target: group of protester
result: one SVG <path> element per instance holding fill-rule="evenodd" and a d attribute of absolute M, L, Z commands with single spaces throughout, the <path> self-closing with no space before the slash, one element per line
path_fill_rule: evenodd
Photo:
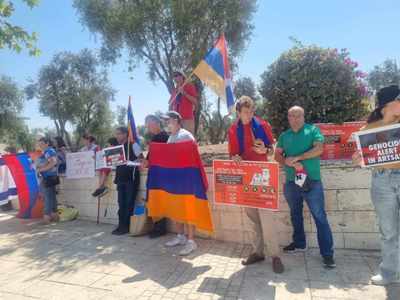
<path fill-rule="evenodd" d="M 283 132 L 276 141 L 269 123 L 254 115 L 255 107 L 251 97 L 243 96 L 236 103 L 237 119 L 230 128 L 228 134 L 229 155 L 231 159 L 238 163 L 242 161 L 268 161 L 273 158 L 284 167 L 286 176 L 284 187 L 284 195 L 289 206 L 291 221 L 293 228 L 292 242 L 282 249 L 284 253 L 305 252 L 307 247 L 303 216 L 303 201 L 307 203 L 317 229 L 317 238 L 323 265 L 327 268 L 335 268 L 333 237 L 325 209 L 324 188 L 321 180 L 320 157 L 323 151 L 324 137 L 317 126 L 305 123 L 305 110 L 299 106 L 293 106 L 288 111 L 288 120 L 290 128 Z M 380 267 L 380 273 L 372 278 L 373 284 L 384 285 L 400 280 L 400 250 L 399 246 L 400 228 L 400 164 L 390 164 L 382 168 L 373 169 L 371 192 L 372 200 L 376 210 L 382 239 L 382 263 Z M 177 143 L 185 141 L 194 141 L 194 113 L 197 103 L 197 89 L 191 84 L 186 82 L 182 73 L 176 72 L 174 76 L 177 87 L 172 94 L 169 112 L 161 118 L 154 115 L 147 116 L 145 120 L 147 130 L 151 135 L 151 142 L 164 143 Z M 128 145 L 128 128 L 121 127 L 116 129 L 115 138 L 109 141 L 110 145 L 118 144 L 123 145 L 130 161 L 141 160 L 141 168 L 136 167 L 129 163 L 116 167 L 114 184 L 118 187 L 119 223 L 113 234 L 120 235 L 128 233 L 140 179 L 139 170 L 148 167 L 151 150 L 145 158 L 141 153 L 135 153 L 132 146 Z M 276 226 L 276 214 L 270 211 L 254 208 L 244 208 L 254 230 L 253 250 L 249 257 L 243 261 L 243 265 L 250 265 L 264 260 L 266 253 L 272 260 L 272 268 L 275 273 L 283 273 L 284 269 L 278 237 L 275 232 Z M 47 222 L 57 219 L 55 189 L 46 185 L 46 179 L 57 174 L 57 152 L 51 148 L 49 142 L 43 138 L 38 142 L 44 154 L 39 159 L 38 170 L 43 178 L 41 185 L 45 200 L 45 218 Z M 381 89 L 377 94 L 378 106 L 368 119 L 366 129 L 398 123 L 400 119 L 400 89 L 396 85 Z M 188 255 L 197 249 L 194 225 L 184 224 L 176 224 L 177 235 L 165 245 L 169 247 L 183 246 L 180 255 Z M 155 220 L 150 237 L 154 238 L 167 234 L 167 219 Z M 97 196 L 105 192 L 105 179 L 109 174 L 109 170 L 102 170 L 98 189 L 92 195 Z M 82 150 L 98 150 L 93 137 L 84 136 L 85 146 Z M 361 154 L 357 152 L 353 155 L 354 164 L 361 164 Z M 162 119 L 165 119 L 168 133 L 162 129 Z"/>

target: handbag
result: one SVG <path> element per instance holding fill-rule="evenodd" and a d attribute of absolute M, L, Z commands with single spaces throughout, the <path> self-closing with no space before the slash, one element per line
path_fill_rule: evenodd
<path fill-rule="evenodd" d="M 51 176 L 43 178 L 43 183 L 45 187 L 52 187 L 60 184 L 60 181 L 59 176 L 55 175 L 56 176 Z"/>

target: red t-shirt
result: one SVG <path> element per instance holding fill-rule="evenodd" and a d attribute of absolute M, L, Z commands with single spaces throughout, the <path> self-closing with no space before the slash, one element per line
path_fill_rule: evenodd
<path fill-rule="evenodd" d="M 267 161 L 268 159 L 267 154 L 258 154 L 253 150 L 254 142 L 255 141 L 251 126 L 251 122 L 250 124 L 243 125 L 244 139 L 244 151 L 241 156 L 243 160 L 254 161 Z M 228 132 L 229 153 L 231 157 L 235 155 L 240 155 L 240 149 L 238 140 L 237 135 L 237 130 L 238 122 L 236 121 L 230 128 Z M 261 119 L 257 118 L 264 130 L 268 138 L 271 142 L 271 147 L 274 142 L 274 138 L 272 133 L 272 129 L 269 123 Z"/>
<path fill-rule="evenodd" d="M 192 102 L 186 97 L 182 95 L 175 97 L 176 95 L 176 91 L 173 91 L 173 92 L 171 96 L 172 102 L 172 109 L 177 112 L 181 115 L 183 120 L 193 120 L 194 118 L 194 106 Z M 188 94 L 196 98 L 197 98 L 198 95 L 196 87 L 192 84 L 191 83 L 187 83 L 183 88 L 184 92 Z M 180 101 L 178 101 L 179 96 L 180 97 Z"/>

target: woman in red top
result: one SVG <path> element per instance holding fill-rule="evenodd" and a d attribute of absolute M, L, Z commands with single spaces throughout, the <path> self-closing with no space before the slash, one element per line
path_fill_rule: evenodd
<path fill-rule="evenodd" d="M 194 129 L 195 125 L 194 120 L 194 113 L 197 103 L 197 99 L 198 95 L 196 87 L 191 83 L 185 83 L 185 77 L 182 73 L 178 72 L 174 72 L 173 76 L 175 84 L 175 88 L 172 93 L 169 104 L 170 104 L 170 109 L 179 113 L 182 117 L 182 127 L 194 134 Z"/>

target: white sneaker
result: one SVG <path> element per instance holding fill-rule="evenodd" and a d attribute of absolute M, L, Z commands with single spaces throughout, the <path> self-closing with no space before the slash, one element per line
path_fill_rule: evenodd
<path fill-rule="evenodd" d="M 371 283 L 375 285 L 381 286 L 385 286 L 390 284 L 392 283 L 396 283 L 399 281 L 393 280 L 384 279 L 381 274 L 379 274 L 374 276 L 371 279 Z"/>
<path fill-rule="evenodd" d="M 187 239 L 185 235 L 179 234 L 171 240 L 165 243 L 165 246 L 168 247 L 174 247 L 180 245 L 185 245 L 187 243 Z"/>
<path fill-rule="evenodd" d="M 179 253 L 180 256 L 186 256 L 190 254 L 197 249 L 197 245 L 194 240 L 188 240 L 185 246 Z"/>

